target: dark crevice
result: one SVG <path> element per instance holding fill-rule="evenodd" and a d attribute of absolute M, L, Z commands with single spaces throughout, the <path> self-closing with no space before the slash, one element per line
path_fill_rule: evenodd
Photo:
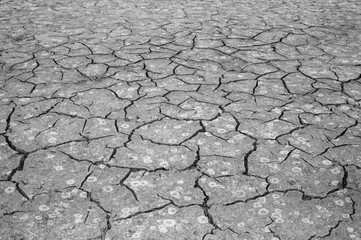
<path fill-rule="evenodd" d="M 247 152 L 243 158 L 244 171 L 243 174 L 245 175 L 249 175 L 249 159 L 252 154 L 253 153 L 257 151 L 258 144 L 258 140 L 255 140 L 252 145 L 252 149 Z"/>
<path fill-rule="evenodd" d="M 202 192 L 204 196 L 203 203 L 199 205 L 203 210 L 204 214 L 207 218 L 209 223 L 215 228 L 213 229 L 221 229 L 215 222 L 212 215 L 210 214 L 209 210 L 211 206 L 208 203 L 208 202 L 210 198 L 207 194 L 205 190 L 200 186 L 199 181 L 202 176 L 200 176 L 195 182 L 194 188 L 200 189 Z"/>
<path fill-rule="evenodd" d="M 129 215 L 129 216 L 122 218 L 117 218 L 113 219 L 113 222 L 120 222 L 124 220 L 129 219 L 142 214 L 150 213 L 156 211 L 161 210 L 165 208 L 171 204 L 170 202 L 164 205 L 157 207 L 149 209 L 144 211 L 140 211 Z"/>

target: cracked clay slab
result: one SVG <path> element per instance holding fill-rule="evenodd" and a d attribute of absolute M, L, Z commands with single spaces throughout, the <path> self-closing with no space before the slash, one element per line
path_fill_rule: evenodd
<path fill-rule="evenodd" d="M 361 240 L 361 23 L 361 2 L 357 0 L 314 1 L 310 0 L 257 0 L 167 0 L 75 0 L 69 1 L 39 0 L 0 1 L 0 240 L 294 240 Z"/>

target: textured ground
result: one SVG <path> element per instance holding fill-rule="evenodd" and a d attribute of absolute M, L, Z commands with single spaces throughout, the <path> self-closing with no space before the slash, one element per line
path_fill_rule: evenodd
<path fill-rule="evenodd" d="M 0 240 L 37 240 L 126 240 L 131 239 L 154 240 L 302 240 L 321 239 L 330 240 L 361 239 L 361 4 L 359 0 L 261 0 L 257 1 L 245 0 L 75 0 L 69 1 L 41 0 L 3 1 L 0 6 Z"/>

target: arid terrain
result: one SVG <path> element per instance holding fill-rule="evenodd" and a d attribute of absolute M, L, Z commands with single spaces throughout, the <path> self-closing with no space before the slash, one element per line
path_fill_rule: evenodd
<path fill-rule="evenodd" d="M 10 1 L 0 1 L 0 240 L 317 240 L 361 240 L 361 0 L 204 0 L 28 0 Z"/>

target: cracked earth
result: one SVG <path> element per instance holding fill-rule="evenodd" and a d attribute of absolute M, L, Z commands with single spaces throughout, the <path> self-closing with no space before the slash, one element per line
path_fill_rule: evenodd
<path fill-rule="evenodd" d="M 291 1 L 171 0 L 69 0 L 61 1 L 45 0 L 15 1 L 3 0 L 0 6 L 0 240 L 60 239 L 65 240 L 126 240 L 131 239 L 154 240 L 298 240 L 324 239 L 328 240 L 361 239 L 361 4 L 358 0 Z"/>

